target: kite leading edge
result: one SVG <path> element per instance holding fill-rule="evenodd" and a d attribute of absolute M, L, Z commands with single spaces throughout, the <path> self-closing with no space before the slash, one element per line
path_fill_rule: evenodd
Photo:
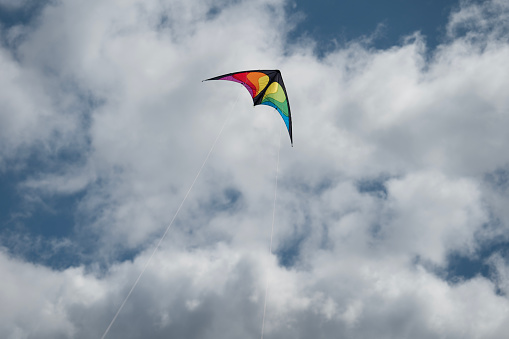
<path fill-rule="evenodd" d="M 290 105 L 280 70 L 252 70 L 246 71 L 230 73 L 204 80 L 204 81 L 215 80 L 227 80 L 239 83 L 246 87 L 252 96 L 254 105 L 266 105 L 271 106 L 278 111 L 285 123 L 288 131 L 292 146 L 293 146 L 292 129 L 292 123 Z"/>

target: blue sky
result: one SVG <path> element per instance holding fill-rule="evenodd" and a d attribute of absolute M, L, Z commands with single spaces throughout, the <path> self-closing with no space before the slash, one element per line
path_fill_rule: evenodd
<path fill-rule="evenodd" d="M 0 269 L 2 273 L 0 309 L 0 338 L 100 338 L 149 258 L 147 270 L 107 337 L 115 338 L 160 337 L 215 338 L 259 337 L 266 280 L 270 281 L 265 338 L 328 338 L 339 335 L 346 338 L 395 337 L 504 338 L 508 330 L 509 242 L 507 126 L 508 122 L 509 1 L 286 1 L 282 0 L 230 1 L 147 0 L 48 2 L 0 0 Z M 243 87 L 225 82 L 200 82 L 206 78 L 229 72 L 253 68 L 281 69 L 292 105 L 295 145 L 290 147 L 285 134 L 278 152 L 280 119 L 270 107 L 254 107 Z M 227 124 L 205 167 L 155 256 L 150 255 L 180 204 L 226 119 Z M 273 254 L 269 252 L 276 160 L 280 156 Z"/>
<path fill-rule="evenodd" d="M 431 0 L 413 1 L 395 0 L 379 2 L 367 0 L 355 1 L 351 0 L 343 1 L 323 0 L 318 2 L 308 1 L 295 1 L 294 6 L 290 5 L 295 11 L 305 14 L 305 18 L 294 34 L 298 35 L 305 32 L 319 41 L 319 48 L 332 48 L 332 42 L 342 45 L 346 44 L 350 41 L 362 37 L 373 37 L 373 47 L 378 48 L 389 48 L 394 45 L 400 45 L 405 36 L 417 31 L 425 36 L 428 47 L 432 49 L 443 40 L 445 33 L 445 27 L 452 9 L 458 7 L 458 1 L 449 1 Z"/>

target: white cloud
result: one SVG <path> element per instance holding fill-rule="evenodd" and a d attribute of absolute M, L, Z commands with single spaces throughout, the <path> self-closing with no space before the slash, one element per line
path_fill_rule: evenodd
<path fill-rule="evenodd" d="M 25 68 L 16 61 L 10 52 L 4 49 L 0 49 L 0 65 L 2 69 L 2 76 L 0 80 L 0 86 L 2 90 L 0 96 L 0 108 L 2 113 L 0 117 L 0 140 L 2 145 L 0 149 L 0 167 L 5 166 L 5 162 L 15 155 L 19 158 L 19 151 L 35 145 L 43 149 L 54 149 L 60 147 L 63 138 L 68 143 L 71 134 L 78 128 L 75 116 L 76 112 L 65 103 L 66 98 L 58 98 L 52 97 L 52 88 L 55 84 L 41 76 L 41 71 L 29 68 Z M 54 98 L 62 100 L 58 105 L 53 103 Z M 62 113 L 63 108 L 67 110 L 67 114 Z M 61 135 L 53 135 L 56 130 Z"/>
<path fill-rule="evenodd" d="M 73 337 L 75 334 L 74 325 L 70 322 L 67 307 L 79 304 L 84 305 L 90 305 L 93 301 L 101 298 L 100 282 L 89 276 L 85 275 L 82 269 L 70 269 L 63 272 L 56 272 L 44 267 L 36 266 L 10 258 L 2 251 L 0 255 L 0 268 L 2 272 L 2 288 L 0 314 L 1 314 L 0 331 L 5 338 L 27 338 L 33 336 L 35 332 L 41 338 Z"/>
<path fill-rule="evenodd" d="M 58 271 L 0 254 L 1 283 L 0 336 L 10 338 L 100 337 L 150 255 L 154 243 L 175 212 L 227 116 L 231 114 L 229 123 L 172 229 L 110 332 L 110 338 L 160 337 L 213 338 L 255 337 L 259 335 L 266 279 L 270 280 L 266 325 L 267 337 L 294 338 L 327 337 L 502 338 L 507 334 L 507 297 L 495 293 L 497 287 L 505 292 L 503 261 L 491 259 L 499 274 L 491 280 L 481 276 L 451 284 L 421 266 L 422 262 L 445 268 L 451 251 L 474 256 L 481 240 L 489 240 L 507 230 L 507 191 L 485 183 L 486 174 L 507 167 L 508 75 L 509 45 L 501 34 L 508 1 L 489 1 L 479 5 L 465 3 L 450 17 L 449 40 L 428 57 L 423 37 L 412 34 L 402 46 L 376 51 L 356 42 L 317 59 L 309 45 L 288 41 L 283 1 L 208 1 L 131 1 L 78 1 L 49 4 L 15 47 L 0 49 L 0 113 L 1 169 L 22 164 L 28 153 L 37 151 L 40 158 L 53 157 L 63 148 L 79 152 L 80 162 L 64 162 L 29 178 L 20 187 L 42 197 L 82 192 L 77 218 L 80 235 L 97 237 L 93 255 L 96 262 L 107 265 L 102 270 L 92 265 Z M 244 89 L 228 82 L 200 82 L 205 78 L 232 71 L 256 68 L 281 68 L 293 109 L 295 148 L 291 148 L 283 130 L 274 250 L 280 257 L 268 253 L 280 119 L 270 107 L 253 107 Z M 125 251 L 134 251 L 133 261 L 114 262 Z M 486 226 L 495 218 L 499 223 L 496 232 Z M 361 182 L 374 182 L 365 189 L 359 189 Z"/>
<path fill-rule="evenodd" d="M 389 238 L 387 251 L 403 248 L 403 252 L 409 255 L 413 254 L 437 262 L 442 263 L 449 251 L 474 252 L 475 248 L 474 235 L 481 226 L 489 221 L 483 210 L 479 191 L 473 182 L 466 180 L 451 181 L 436 173 L 416 173 L 401 180 L 391 180 L 388 184 L 388 193 L 390 200 L 387 205 L 387 219 L 383 228 L 387 227 L 382 236 Z"/>

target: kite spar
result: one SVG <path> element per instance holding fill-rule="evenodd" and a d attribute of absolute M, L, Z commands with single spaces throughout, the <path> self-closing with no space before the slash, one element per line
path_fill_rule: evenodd
<path fill-rule="evenodd" d="M 259 105 L 267 105 L 273 107 L 278 111 L 286 125 L 292 146 L 293 146 L 292 125 L 291 111 L 289 102 L 282 76 L 280 70 L 253 70 L 230 73 L 204 80 L 204 81 L 217 80 L 228 80 L 242 84 L 250 93 L 253 99 L 254 106 Z"/>

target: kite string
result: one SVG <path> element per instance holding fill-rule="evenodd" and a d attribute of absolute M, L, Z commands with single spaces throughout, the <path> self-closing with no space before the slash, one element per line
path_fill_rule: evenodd
<path fill-rule="evenodd" d="M 280 152 L 281 144 L 282 126 L 282 122 L 280 125 L 279 144 L 278 149 L 277 162 L 275 180 L 275 188 L 274 197 L 273 210 L 272 223 L 270 241 L 269 252 L 272 257 L 272 252 L 273 236 L 275 220 L 276 206 L 277 197 L 278 179 L 279 166 Z M 265 292 L 263 312 L 262 323 L 261 335 L 261 339 L 263 339 L 264 333 L 264 325 L 265 321 L 266 309 L 267 298 L 269 286 L 269 276 L 267 275 L 266 287 Z"/>
<path fill-rule="evenodd" d="M 168 232 L 185 202 L 208 160 L 220 137 L 230 118 L 240 96 L 240 91 L 233 105 L 231 110 L 224 122 L 220 130 L 207 155 L 194 179 L 183 199 L 170 222 L 165 231 L 159 240 L 157 244 L 152 253 L 146 262 L 142 270 L 135 281 L 127 295 L 114 316 L 101 338 L 104 339 L 119 315 L 127 301 L 138 284 L 142 276 L 148 267 L 151 261 L 161 244 Z"/>

